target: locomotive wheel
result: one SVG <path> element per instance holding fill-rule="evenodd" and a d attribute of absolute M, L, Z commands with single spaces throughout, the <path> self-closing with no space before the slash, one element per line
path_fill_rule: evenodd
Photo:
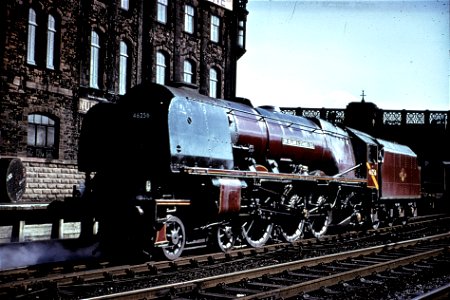
<path fill-rule="evenodd" d="M 328 202 L 327 204 L 325 196 L 319 196 L 315 204 L 311 204 L 316 207 L 309 210 L 309 228 L 311 233 L 314 237 L 319 238 L 325 235 L 328 229 L 328 228 L 332 221 L 332 209 Z"/>
<path fill-rule="evenodd" d="M 227 224 L 222 224 L 217 227 L 216 234 L 216 238 L 215 240 L 217 248 L 223 252 L 227 252 L 231 250 L 234 246 L 235 242 L 235 236 L 233 231 L 232 226 L 231 226 Z"/>
<path fill-rule="evenodd" d="M 305 220 L 303 219 L 299 221 L 288 218 L 288 220 L 282 224 L 280 224 L 281 230 L 282 235 L 286 242 L 294 242 L 302 238 L 304 234 L 305 224 Z"/>
<path fill-rule="evenodd" d="M 317 238 L 319 238 L 325 235 L 328 229 L 328 227 L 331 223 L 332 217 L 332 210 L 330 209 L 324 212 L 312 217 L 310 217 L 310 230 L 313 236 Z"/>
<path fill-rule="evenodd" d="M 288 216 L 279 224 L 281 229 L 281 233 L 285 241 L 289 242 L 293 242 L 302 238 L 304 234 L 305 224 L 305 216 L 302 214 L 301 216 L 297 215 Z M 282 194 L 287 196 L 283 198 L 286 200 L 284 204 L 286 205 L 288 209 L 292 209 L 296 210 L 304 208 L 304 198 L 299 195 L 291 190 L 292 186 L 288 185 L 286 188 L 287 193 Z M 304 213 L 306 211 L 303 209 Z"/>
<path fill-rule="evenodd" d="M 184 249 L 185 243 L 186 241 L 185 230 L 184 226 L 182 222 L 178 217 L 174 216 L 169 216 L 166 223 L 167 228 L 166 229 L 166 238 L 170 244 L 168 246 L 161 248 L 163 256 L 169 260 L 174 260 L 178 258 L 182 253 Z"/>
<path fill-rule="evenodd" d="M 266 220 L 264 220 L 259 217 L 255 217 L 246 221 L 242 226 L 242 235 L 246 242 L 251 246 L 256 248 L 264 246 L 269 239 L 271 235 L 273 228 L 273 223 Z"/>

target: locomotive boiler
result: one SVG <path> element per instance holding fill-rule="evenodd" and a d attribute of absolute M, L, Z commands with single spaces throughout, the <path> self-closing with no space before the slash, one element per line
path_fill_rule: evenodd
<path fill-rule="evenodd" d="M 85 220 L 82 226 L 82 237 L 92 233 L 92 219 L 98 223 L 98 238 L 103 249 L 114 252 L 123 244 L 132 252 L 159 254 L 168 259 L 177 259 L 186 247 L 211 245 L 223 251 L 231 250 L 238 239 L 253 247 L 261 247 L 271 239 L 292 242 L 310 234 L 318 238 L 324 235 L 331 224 L 344 225 L 348 224 L 377 227 L 381 220 L 393 221 L 414 214 L 415 202 L 420 196 L 420 183 L 416 156 L 408 147 L 381 140 L 351 128 L 342 128 L 324 120 L 283 114 L 274 107 L 253 107 L 248 99 L 225 100 L 206 97 L 187 87 L 171 87 L 150 83 L 144 83 L 133 88 L 116 103 L 100 103 L 91 108 L 84 117 L 80 137 L 78 160 L 79 170 L 86 173 L 85 187 L 80 196 L 69 201 L 83 203 Z"/>

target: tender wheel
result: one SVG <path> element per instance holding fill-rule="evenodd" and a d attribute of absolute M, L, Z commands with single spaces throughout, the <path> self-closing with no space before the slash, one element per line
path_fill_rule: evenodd
<path fill-rule="evenodd" d="M 332 221 L 332 209 L 326 201 L 326 197 L 320 195 L 317 199 L 316 203 L 310 203 L 313 208 L 309 210 L 309 214 L 310 232 L 314 237 L 319 238 L 325 235 L 328 229 L 328 228 Z"/>
<path fill-rule="evenodd" d="M 273 228 L 273 223 L 262 219 L 258 217 L 247 220 L 242 226 L 242 235 L 246 242 L 251 246 L 256 248 L 264 246 L 269 239 L 271 235 Z"/>
<path fill-rule="evenodd" d="M 175 260 L 180 256 L 184 249 L 186 239 L 184 226 L 182 222 L 178 217 L 174 216 L 169 216 L 165 226 L 167 226 L 166 231 L 166 238 L 170 244 L 162 248 L 162 253 L 164 257 L 170 260 Z"/>
<path fill-rule="evenodd" d="M 417 209 L 417 205 L 416 202 L 412 202 L 414 203 L 408 203 L 406 210 L 406 215 L 408 218 L 417 217 L 418 215 Z"/>
<path fill-rule="evenodd" d="M 369 221 L 369 227 L 376 230 L 377 229 L 379 228 L 380 224 L 380 220 L 378 214 L 378 209 L 374 208 L 371 208 L 370 216 Z"/>
<path fill-rule="evenodd" d="M 232 226 L 225 224 L 218 226 L 216 231 L 215 232 L 215 239 L 216 245 L 218 249 L 224 252 L 230 251 L 234 246 L 235 242 L 235 236 L 233 232 Z"/>
<path fill-rule="evenodd" d="M 408 220 L 407 221 L 408 218 L 406 214 L 407 212 L 407 208 L 405 211 L 405 207 L 402 205 L 398 204 L 393 207 L 391 211 L 389 220 L 388 221 L 388 225 L 391 227 L 397 225 L 406 225 Z"/>

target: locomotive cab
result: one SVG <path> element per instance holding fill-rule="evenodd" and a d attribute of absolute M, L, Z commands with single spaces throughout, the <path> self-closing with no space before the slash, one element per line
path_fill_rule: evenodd
<path fill-rule="evenodd" d="M 359 166 L 355 173 L 358 178 L 366 178 L 368 181 L 368 186 L 373 188 L 378 189 L 378 174 L 379 152 L 379 148 L 377 143 L 375 139 L 369 135 L 360 131 L 350 128 L 346 128 L 352 138 L 352 142 L 357 165 Z"/>

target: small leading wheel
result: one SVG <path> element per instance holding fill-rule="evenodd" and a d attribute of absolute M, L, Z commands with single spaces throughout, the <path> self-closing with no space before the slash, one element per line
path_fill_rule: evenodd
<path fill-rule="evenodd" d="M 180 256 L 184 249 L 186 239 L 184 226 L 181 220 L 178 217 L 170 215 L 166 222 L 166 238 L 169 243 L 168 245 L 162 248 L 162 253 L 164 257 L 170 260 L 175 260 Z"/>
<path fill-rule="evenodd" d="M 264 246 L 269 239 L 271 235 L 273 228 L 273 224 L 267 220 L 262 219 L 259 217 L 254 217 L 256 218 L 251 218 L 246 221 L 242 226 L 242 235 L 246 242 L 251 246 L 256 248 Z"/>
<path fill-rule="evenodd" d="M 225 252 L 229 251 L 234 247 L 235 241 L 235 237 L 232 226 L 228 224 L 222 224 L 217 227 L 217 229 L 215 232 L 215 241 L 217 248 L 223 252 Z"/>

